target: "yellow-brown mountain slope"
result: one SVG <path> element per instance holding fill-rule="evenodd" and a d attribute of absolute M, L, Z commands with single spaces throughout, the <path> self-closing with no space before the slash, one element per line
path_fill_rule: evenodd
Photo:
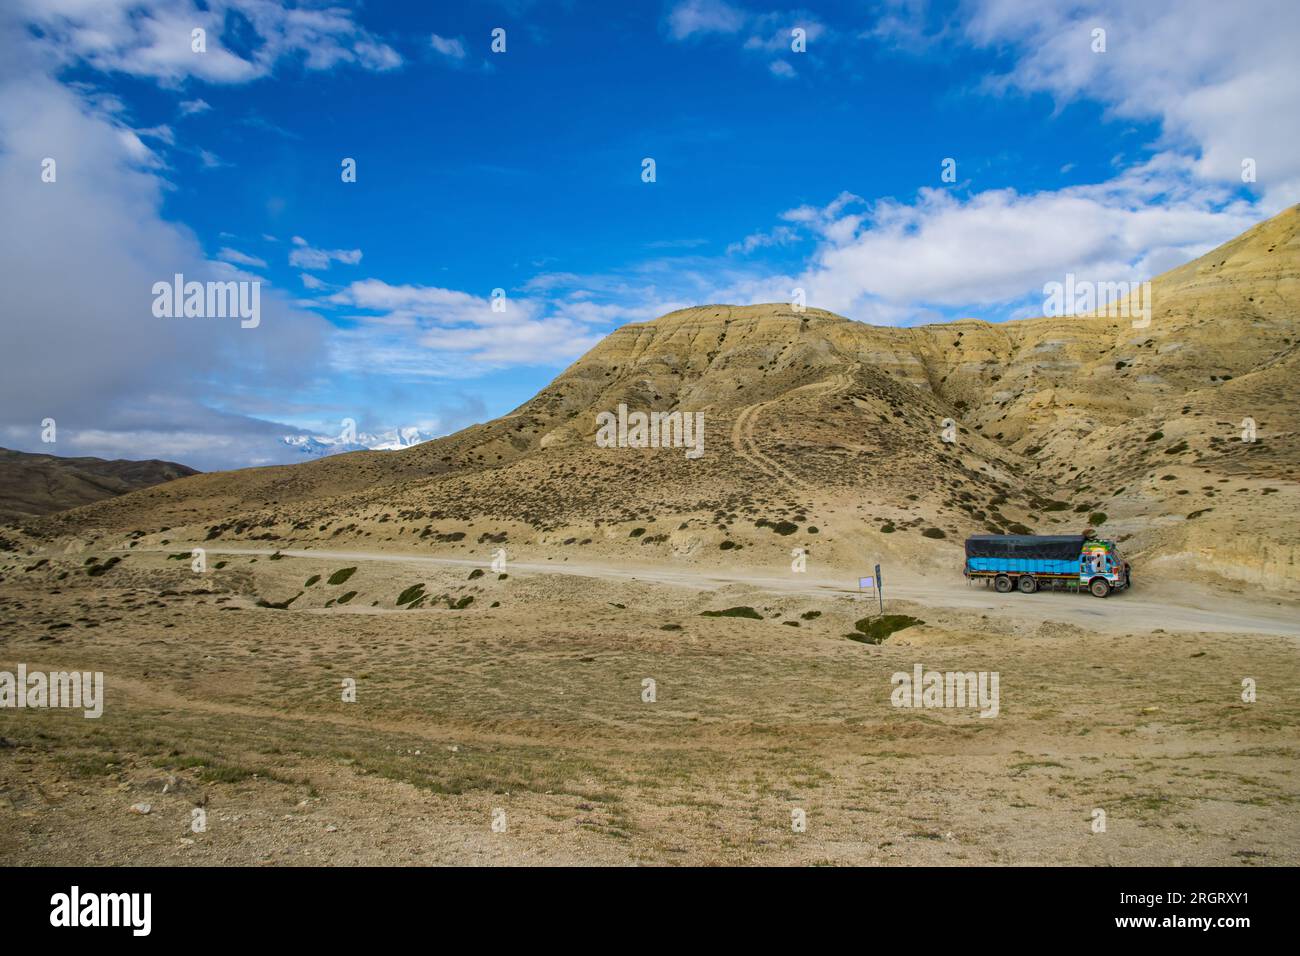
<path fill-rule="evenodd" d="M 30 526 L 40 536 L 124 535 L 180 541 L 266 541 L 285 547 L 325 542 L 479 554 L 502 545 L 555 557 L 594 551 L 641 560 L 787 562 L 794 546 L 835 564 L 860 566 L 867 555 L 886 555 L 919 571 L 959 567 L 954 545 L 967 533 L 989 530 L 1064 532 L 1097 526 L 1155 567 L 1279 588 L 1300 587 L 1295 383 L 1300 305 L 1300 209 L 1291 208 L 1201 258 L 1152 280 L 1150 323 L 1100 315 L 991 323 L 975 320 L 905 329 L 873 327 L 814 309 L 796 313 L 789 305 L 701 306 L 615 330 L 526 404 L 498 419 L 405 451 L 358 453 L 292 466 L 200 475 L 90 506 Z M 679 448 L 598 448 L 596 416 L 621 404 L 633 411 L 703 412 L 706 450 L 694 461 Z M 1241 441 L 1244 419 L 1254 420 L 1256 441 Z"/>

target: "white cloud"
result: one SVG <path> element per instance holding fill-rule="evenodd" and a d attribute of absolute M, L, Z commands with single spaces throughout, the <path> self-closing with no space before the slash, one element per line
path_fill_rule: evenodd
<path fill-rule="evenodd" d="M 303 237 L 295 236 L 291 240 L 294 246 L 289 255 L 289 264 L 299 268 L 319 271 L 328 269 L 332 261 L 347 265 L 355 265 L 361 261 L 362 253 L 361 249 L 343 250 L 327 250 L 312 248 Z"/>
<path fill-rule="evenodd" d="M 802 207 L 783 216 L 812 230 L 822 241 L 805 271 L 790 282 L 808 289 L 809 303 L 858 318 L 885 308 L 903 318 L 915 318 L 931 308 L 989 308 L 1039 293 L 1046 281 L 1062 281 L 1067 272 L 1098 281 L 1145 279 L 1191 259 L 1247 229 L 1260 218 L 1259 210 L 1219 189 L 1201 186 L 1192 177 L 1191 162 L 1162 157 L 1105 183 L 1025 195 L 1009 189 L 983 192 L 964 199 L 942 189 L 922 189 L 914 204 L 885 200 L 865 209 L 853 197 L 841 196 L 821 211 Z"/>
<path fill-rule="evenodd" d="M 1186 0 L 1177 4 L 1118 0 L 1089 0 L 1068 4 L 1045 4 L 1031 0 L 973 0 L 962 8 L 961 38 L 976 45 L 1010 49 L 1019 56 L 1009 72 L 990 84 L 990 88 L 1049 93 L 1062 104 L 1085 98 L 1099 100 L 1117 117 L 1159 121 L 1164 131 L 1161 147 L 1196 156 L 1195 174 L 1204 180 L 1240 186 L 1243 159 L 1256 159 L 1264 210 L 1272 213 L 1300 200 L 1300 87 L 1296 66 L 1300 32 L 1300 5 L 1292 0 L 1255 0 L 1246 6 L 1213 0 Z M 1092 30 L 1106 30 L 1106 52 L 1092 52 Z"/>
<path fill-rule="evenodd" d="M 747 254 L 759 249 L 788 244 L 799 239 L 797 232 L 793 228 L 786 226 L 777 226 L 772 231 L 755 233 L 747 236 L 741 241 L 730 244 L 727 248 L 727 254 Z"/>
<path fill-rule="evenodd" d="M 389 70 L 401 65 L 401 56 L 354 21 L 351 12 L 338 8 L 285 7 L 262 0 L 125 0 L 17 0 L 17 16 L 40 29 L 46 53 L 67 60 L 81 59 L 97 70 L 149 77 L 174 85 L 191 76 L 214 83 L 243 83 L 269 75 L 279 59 L 298 55 L 308 70 L 327 70 L 341 64 L 353 64 L 369 70 Z M 221 41 L 228 28 L 258 42 L 240 44 L 252 48 L 246 55 L 231 49 Z M 206 31 L 206 53 L 192 50 L 192 32 L 196 27 Z"/>
<path fill-rule="evenodd" d="M 467 55 L 462 41 L 457 38 L 445 38 L 435 33 L 430 36 L 430 45 L 432 49 L 444 56 L 457 61 L 464 60 Z"/>
<path fill-rule="evenodd" d="M 262 259 L 244 253 L 229 247 L 223 247 L 217 254 L 217 259 L 234 264 L 246 266 L 253 268 L 266 269 L 268 264 Z"/>
<path fill-rule="evenodd" d="M 721 0 L 681 0 L 667 14 L 667 28 L 670 38 L 679 42 L 713 36 L 731 37 L 743 33 L 747 36 L 741 45 L 744 50 L 770 58 L 792 53 L 795 27 L 803 30 L 806 48 L 799 56 L 810 55 L 819 40 L 831 37 L 830 31 L 825 25 L 805 12 L 787 11 L 757 13 Z M 791 61 L 777 58 L 768 61 L 768 69 L 775 76 L 787 79 L 798 75 Z"/>
<path fill-rule="evenodd" d="M 746 12 L 722 0 L 682 0 L 668 14 L 669 32 L 673 39 L 680 40 L 696 35 L 715 33 L 732 34 L 740 32 L 749 17 Z"/>
<path fill-rule="evenodd" d="M 347 347 L 334 358 L 339 368 L 373 367 L 376 362 L 397 374 L 438 377 L 476 375 L 487 369 L 515 364 L 539 365 L 571 360 L 597 343 L 602 335 L 592 330 L 590 323 L 607 323 L 611 316 L 590 303 L 563 304 L 527 297 L 506 296 L 503 310 L 493 310 L 493 299 L 445 288 L 407 284 L 394 286 L 374 278 L 355 282 L 325 299 L 328 303 L 381 313 L 373 316 L 351 315 L 353 328 L 340 335 Z"/>
<path fill-rule="evenodd" d="M 300 274 L 300 278 L 305 288 L 312 290 L 319 290 L 326 287 L 326 283 L 316 277 L 304 272 Z"/>
<path fill-rule="evenodd" d="M 261 461 L 273 446 L 261 444 L 258 420 L 216 408 L 233 390 L 272 387 L 292 394 L 322 361 L 330 327 L 324 320 L 296 308 L 263 282 L 260 326 L 252 330 L 222 319 L 159 319 L 152 314 L 152 284 L 181 272 L 190 280 L 224 279 L 238 274 L 234 265 L 206 258 L 194 234 L 161 214 L 167 188 L 156 157 L 116 114 L 106 114 L 79 90 L 58 83 L 46 70 L 49 64 L 20 31 L 0 29 L 0 180 L 5 222 L 0 232 L 0 315 L 4 315 L 5 347 L 0 386 L 0 426 L 16 445 L 41 448 L 36 423 L 51 416 L 59 425 L 57 453 L 172 458 L 200 468 Z M 44 183 L 30 173 L 46 154 L 58 158 L 58 182 Z"/>
<path fill-rule="evenodd" d="M 167 145 L 175 145 L 175 139 L 174 133 L 170 126 L 166 124 L 144 129 L 138 129 L 134 131 L 140 137 L 155 139 Z"/>
<path fill-rule="evenodd" d="M 198 99 L 182 101 L 179 106 L 181 116 L 187 116 L 199 114 L 210 110 L 211 106 L 204 100 L 200 98 Z"/>

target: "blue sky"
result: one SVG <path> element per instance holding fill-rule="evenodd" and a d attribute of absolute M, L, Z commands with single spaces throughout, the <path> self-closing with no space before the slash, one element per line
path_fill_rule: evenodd
<path fill-rule="evenodd" d="M 1188 260 L 1300 198 L 1296 4 L 1257 0 L 1226 11 L 1217 3 L 1030 2 L 822 4 L 792 8 L 702 0 L 645 3 L 273 4 L 257 0 L 20 1 L 0 14 L 0 190 L 8 214 L 0 245 L 6 337 L 0 444 L 60 454 L 171 458 L 205 469 L 294 461 L 284 434 L 335 434 L 343 417 L 374 433 L 411 425 L 439 435 L 515 408 L 611 329 L 693 303 L 787 301 L 798 286 L 809 302 L 861 321 L 901 325 L 971 316 L 997 321 L 1041 313 L 1044 284 L 1073 274 L 1100 281 L 1143 279 Z M 150 313 L 152 283 L 178 272 L 197 280 L 234 278 L 263 283 L 262 323 L 254 329 L 219 319 L 161 319 Z M 58 421 L 58 442 L 40 441 L 45 418 Z M 57 181 L 41 181 L 44 159 L 57 159 Z M 343 158 L 356 159 L 356 182 L 341 180 Z M 492 29 L 505 29 L 506 52 L 491 51 Z M 655 159 L 656 182 L 642 182 L 643 158 Z M 193 28 L 206 29 L 206 51 L 192 50 Z M 490 309 L 494 288 L 506 290 L 505 312 Z M 946 158 L 956 160 L 955 182 L 940 178 Z M 793 29 L 805 31 L 806 51 L 792 50 Z"/>

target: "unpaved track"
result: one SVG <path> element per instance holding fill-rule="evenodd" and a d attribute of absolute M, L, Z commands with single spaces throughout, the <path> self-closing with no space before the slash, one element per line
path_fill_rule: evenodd
<path fill-rule="evenodd" d="M 884 572 L 886 611 L 891 600 L 900 600 L 938 609 L 969 610 L 1022 620 L 1063 622 L 1092 630 L 1127 633 L 1157 630 L 1270 634 L 1300 638 L 1300 607 L 1275 599 L 1247 600 L 1234 595 L 1166 583 L 1136 584 L 1135 590 L 1100 600 L 1084 593 L 1056 592 L 1000 595 L 979 585 L 968 585 L 954 573 L 952 580 L 897 578 Z M 647 581 L 700 591 L 740 585 L 780 594 L 817 596 L 858 595 L 852 575 L 777 574 L 758 569 L 734 568 L 723 569 L 596 565 L 570 562 L 509 561 L 510 574 L 561 574 L 602 579 Z M 487 567 L 486 560 L 344 550 L 245 549 L 204 546 L 209 554 L 265 556 L 277 553 L 294 558 L 337 560 L 353 563 L 384 562 L 413 566 Z M 863 595 L 864 606 L 875 607 L 875 596 Z M 175 546 L 165 549 L 142 549 L 161 552 L 177 550 Z"/>
<path fill-rule="evenodd" d="M 776 398 L 746 406 L 738 415 L 732 429 L 732 445 L 736 453 L 770 478 L 785 482 L 795 491 L 808 491 L 812 488 L 807 482 L 795 475 L 761 450 L 754 434 L 758 418 L 765 409 L 803 391 L 810 390 L 825 390 L 833 392 L 846 388 L 851 384 L 850 376 L 840 373 L 827 380 L 798 387 Z"/>

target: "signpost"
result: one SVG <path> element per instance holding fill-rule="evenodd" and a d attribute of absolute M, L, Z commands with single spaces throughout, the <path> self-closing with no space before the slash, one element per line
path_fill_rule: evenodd
<path fill-rule="evenodd" d="M 881 614 L 883 615 L 883 596 L 881 582 L 881 569 L 879 563 L 874 566 L 874 577 L 860 577 L 858 585 L 860 591 L 864 589 L 873 589 L 877 595 Z"/>

